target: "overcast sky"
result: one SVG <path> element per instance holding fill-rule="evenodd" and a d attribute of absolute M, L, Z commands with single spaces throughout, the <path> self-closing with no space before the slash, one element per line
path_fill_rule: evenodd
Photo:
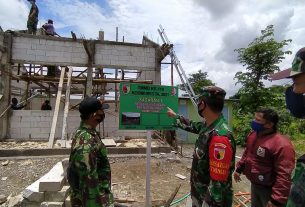
<path fill-rule="evenodd" d="M 69 36 L 72 29 L 78 37 L 82 35 L 88 38 L 97 38 L 99 29 L 105 31 L 105 40 L 115 40 L 115 28 L 119 26 L 119 41 L 124 36 L 126 42 L 141 43 L 143 34 L 161 44 L 161 40 L 157 31 L 160 24 L 164 27 L 168 37 L 174 45 L 176 53 L 184 69 L 187 74 L 196 72 L 200 69 L 208 74 L 208 78 L 227 91 L 229 96 L 234 94 L 238 89 L 233 78 L 236 72 L 244 70 L 242 66 L 236 61 L 237 55 L 234 49 L 245 47 L 256 37 L 260 35 L 260 31 L 270 24 L 275 25 L 275 35 L 277 40 L 292 39 L 292 43 L 286 48 L 294 53 L 305 44 L 305 0 L 195 0 L 73 0 L 37 0 L 37 4 L 40 10 L 39 19 L 39 27 L 49 18 L 53 19 L 57 32 L 62 36 Z M 29 2 L 25 0 L 0 0 L 0 26 L 5 30 L 13 30 L 26 29 L 26 21 L 30 6 Z M 166 65 L 162 67 L 162 84 L 167 85 L 170 81 L 169 70 Z M 289 55 L 280 67 L 285 68 L 290 66 L 293 56 Z M 175 84 L 181 83 L 176 72 L 175 73 Z M 275 82 L 271 84 L 278 84 L 284 82 Z M 287 79 L 284 83 L 290 82 Z"/>

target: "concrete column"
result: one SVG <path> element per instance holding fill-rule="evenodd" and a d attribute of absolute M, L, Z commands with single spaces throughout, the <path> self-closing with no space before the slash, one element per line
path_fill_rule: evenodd
<path fill-rule="evenodd" d="M 86 94 L 84 95 L 89 96 L 93 95 L 92 94 L 92 90 L 93 84 L 92 85 L 93 74 L 93 70 L 92 66 L 89 66 L 87 70 L 87 74 L 86 89 Z"/>
<path fill-rule="evenodd" d="M 104 38 L 104 31 L 99 31 L 99 40 L 102 40 L 103 42 Z"/>
<path fill-rule="evenodd" d="M 12 35 L 10 34 L 2 34 L 4 33 L 0 34 L 0 44 L 2 44 L 6 49 L 2 54 L 0 58 L 1 62 L 0 67 L 1 67 L 6 71 L 11 71 L 12 69 L 10 63 L 11 52 L 12 40 Z M 10 78 L 8 74 L 4 72 L 2 72 L 0 77 L 1 79 L 0 94 L 2 94 L 3 95 L 0 101 L 0 113 L 1 113 L 9 106 L 10 102 L 10 89 L 11 91 L 10 84 Z M 9 109 L 0 119 L 0 139 L 4 139 L 8 137 L 9 119 Z"/>

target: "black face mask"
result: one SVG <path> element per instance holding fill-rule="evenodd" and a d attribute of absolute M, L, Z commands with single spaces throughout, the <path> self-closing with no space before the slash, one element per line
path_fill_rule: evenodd
<path fill-rule="evenodd" d="M 97 115 L 101 118 L 96 118 L 95 120 L 99 123 L 103 122 L 105 118 L 105 114 L 99 114 Z"/>
<path fill-rule="evenodd" d="M 299 118 L 304 118 L 305 116 L 305 106 L 304 95 L 302 94 L 298 94 L 293 92 L 293 86 L 292 86 L 288 88 L 287 89 L 285 93 L 286 103 L 288 109 L 293 116 Z"/>
<path fill-rule="evenodd" d="M 205 106 L 201 109 L 199 109 L 201 104 L 203 104 L 201 103 L 205 101 L 200 101 L 197 105 L 198 114 L 202 117 L 203 117 L 202 113 L 206 107 L 206 105 L 203 105 Z"/>

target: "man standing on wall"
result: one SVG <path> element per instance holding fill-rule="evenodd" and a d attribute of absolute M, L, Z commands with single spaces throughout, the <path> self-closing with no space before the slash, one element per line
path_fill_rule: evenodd
<path fill-rule="evenodd" d="M 277 80 L 285 78 L 292 78 L 294 84 L 286 90 L 286 104 L 292 115 L 295 117 L 303 119 L 305 118 L 305 100 L 304 96 L 305 90 L 305 48 L 301 48 L 296 54 L 294 59 L 292 63 L 292 67 L 283 71 L 279 72 L 270 77 L 274 80 Z M 286 207 L 303 207 L 305 202 L 305 193 L 304 189 L 305 183 L 305 154 L 297 159 L 297 163 L 292 180 L 292 185 Z"/>
<path fill-rule="evenodd" d="M 222 110 L 224 105 L 224 100 L 226 93 L 223 89 L 215 86 L 210 86 L 202 89 L 198 100 L 198 114 L 205 119 L 201 122 L 193 122 L 177 114 L 168 107 L 168 116 L 176 118 L 176 125 L 186 131 L 198 134 L 193 155 L 193 159 L 191 173 L 191 189 L 192 207 L 203 207 L 201 205 L 213 207 L 225 207 L 232 206 L 233 197 L 232 182 L 232 174 L 234 170 L 236 145 L 231 132 L 228 127 L 228 125 L 222 114 Z"/>
<path fill-rule="evenodd" d="M 274 110 L 266 108 L 261 108 L 256 111 L 254 120 L 250 123 L 253 130 L 247 137 L 247 145 L 241 159 L 237 164 L 234 174 L 234 178 L 236 182 L 241 181 L 240 174 L 244 173 L 251 182 L 251 207 L 284 207 L 287 201 L 291 184 L 291 174 L 295 165 L 295 154 L 293 146 L 288 137 L 283 136 L 277 132 L 277 124 L 279 120 L 278 114 Z"/>
<path fill-rule="evenodd" d="M 80 126 L 75 133 L 72 142 L 71 151 L 67 173 L 68 180 L 71 187 L 71 203 L 73 207 L 113 207 L 113 195 L 111 191 L 111 173 L 110 164 L 107 155 L 107 151 L 105 145 L 102 143 L 101 138 L 95 128 L 99 124 L 104 120 L 105 116 L 104 109 L 110 108 L 108 104 L 102 103 L 94 97 L 85 98 L 80 104 L 79 107 L 80 116 L 82 121 Z"/>
<path fill-rule="evenodd" d="M 39 10 L 36 4 L 34 3 L 37 1 L 33 0 L 28 0 L 31 4 L 31 8 L 28 16 L 27 25 L 28 33 L 30 34 L 34 34 L 34 35 L 36 34 L 38 21 Z"/>

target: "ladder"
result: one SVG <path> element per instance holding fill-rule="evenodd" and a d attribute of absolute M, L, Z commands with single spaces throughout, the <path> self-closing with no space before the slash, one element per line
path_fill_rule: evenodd
<path fill-rule="evenodd" d="M 182 83 L 193 104 L 196 109 L 197 107 L 197 100 L 196 102 L 197 97 L 194 92 L 192 87 L 188 80 L 188 79 L 180 62 L 172 46 L 170 49 L 170 55 L 172 59 L 174 65 L 178 73 Z M 165 35 L 165 31 L 162 26 L 163 25 L 159 25 L 160 28 L 158 30 L 159 33 L 163 42 L 164 43 L 170 45 L 171 43 L 168 38 L 166 34 Z"/>

